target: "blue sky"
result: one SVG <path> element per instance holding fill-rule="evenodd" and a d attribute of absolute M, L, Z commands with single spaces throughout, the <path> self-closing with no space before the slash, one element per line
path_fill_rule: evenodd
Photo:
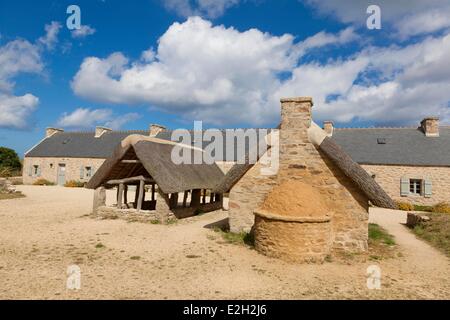
<path fill-rule="evenodd" d="M 0 145 L 14 148 L 21 155 L 43 137 L 45 128 L 49 126 L 62 127 L 66 130 L 91 130 L 98 124 L 120 129 L 147 129 L 150 123 L 159 123 L 171 128 L 192 127 L 193 120 L 204 120 L 204 127 L 274 127 L 279 121 L 279 99 L 283 96 L 314 96 L 314 116 L 316 121 L 332 120 L 339 126 L 416 125 L 423 116 L 438 115 L 443 123 L 450 121 L 450 54 L 450 3 L 443 0 L 419 1 L 377 1 L 381 11 L 382 29 L 370 31 L 366 25 L 368 1 L 352 0 L 305 1 L 235 0 L 159 0 L 20 1 L 0 1 Z M 77 33 L 66 28 L 67 7 L 72 4 L 80 6 L 82 29 Z"/>

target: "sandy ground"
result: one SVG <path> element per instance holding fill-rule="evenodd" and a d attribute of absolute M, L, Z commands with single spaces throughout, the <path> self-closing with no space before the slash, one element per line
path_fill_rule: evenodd
<path fill-rule="evenodd" d="M 450 275 L 449 260 L 428 245 L 416 239 L 399 222 L 405 217 L 401 214 L 383 211 L 375 211 L 370 218 L 389 229 L 396 237 L 402 257 L 377 261 L 382 271 L 381 290 L 368 290 L 366 284 L 366 268 L 375 262 L 356 262 L 350 265 L 343 262 L 328 262 L 321 265 L 295 265 L 268 258 L 247 247 L 224 242 L 220 235 L 206 226 L 226 218 L 227 214 L 223 211 L 210 213 L 167 226 L 127 222 L 120 220 L 95 220 L 89 217 L 93 194 L 92 190 L 49 187 L 19 186 L 28 197 L 22 199 L 4 200 L 0 201 L 0 299 L 248 299 L 344 299 L 367 298 L 379 299 L 394 298 L 450 298 Z M 76 263 L 81 269 L 81 291 L 66 290 L 67 267 Z M 104 247 L 96 248 L 100 242 Z M 109 201 L 114 194 L 108 194 Z"/>

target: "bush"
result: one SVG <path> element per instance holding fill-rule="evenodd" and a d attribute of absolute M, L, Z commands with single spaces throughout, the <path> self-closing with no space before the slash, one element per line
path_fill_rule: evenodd
<path fill-rule="evenodd" d="M 442 202 L 437 204 L 432 207 L 432 212 L 441 213 L 443 213 L 450 214 L 450 203 L 449 203 Z"/>
<path fill-rule="evenodd" d="M 414 205 L 410 204 L 412 203 L 402 202 L 397 202 L 397 206 L 399 210 L 408 211 L 414 211 Z"/>
<path fill-rule="evenodd" d="M 4 147 L 0 147 L 0 175 L 6 177 L 8 177 L 21 171 L 22 166 L 19 158 L 17 154 L 14 150 Z"/>
<path fill-rule="evenodd" d="M 33 183 L 33 185 L 42 186 L 51 186 L 56 184 L 43 178 L 41 178 L 37 180 Z"/>
<path fill-rule="evenodd" d="M 80 181 L 72 180 L 68 181 L 64 184 L 65 187 L 74 188 L 81 188 L 85 186 L 85 183 Z"/>

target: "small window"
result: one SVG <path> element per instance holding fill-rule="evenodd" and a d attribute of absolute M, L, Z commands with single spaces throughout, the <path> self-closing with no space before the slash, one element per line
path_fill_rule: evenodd
<path fill-rule="evenodd" d="M 421 195 L 422 193 L 422 189 L 423 181 L 420 179 L 410 179 L 410 194 Z"/>
<path fill-rule="evenodd" d="M 52 170 L 53 167 L 53 163 L 50 163 L 49 165 Z"/>
<path fill-rule="evenodd" d="M 386 138 L 378 138 L 377 141 L 378 144 L 386 144 Z"/>
<path fill-rule="evenodd" d="M 38 175 L 39 170 L 39 166 L 38 165 L 34 165 L 33 168 L 33 175 L 36 176 Z"/>
<path fill-rule="evenodd" d="M 90 166 L 86 167 L 85 168 L 85 177 L 87 178 L 91 178 L 92 176 L 92 167 L 88 167 Z"/>

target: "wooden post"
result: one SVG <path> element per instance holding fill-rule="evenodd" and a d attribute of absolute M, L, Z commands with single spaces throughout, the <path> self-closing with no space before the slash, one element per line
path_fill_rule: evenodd
<path fill-rule="evenodd" d="M 209 203 L 213 203 L 214 201 L 215 194 L 213 193 L 210 194 L 210 198 L 209 201 L 210 199 Z"/>
<path fill-rule="evenodd" d="M 193 191 L 192 189 L 191 200 L 190 207 L 198 207 L 200 205 L 201 189 L 194 189 Z"/>
<path fill-rule="evenodd" d="M 203 189 L 203 191 L 202 204 L 205 204 L 206 202 L 206 189 Z"/>
<path fill-rule="evenodd" d="M 142 204 L 144 196 L 144 182 L 145 181 L 141 180 L 139 186 L 139 192 L 138 197 L 137 208 L 136 208 L 138 212 L 141 210 L 142 206 Z"/>
<path fill-rule="evenodd" d="M 187 200 L 189 191 L 185 191 L 184 193 L 183 202 L 183 207 L 186 207 L 187 204 Z"/>
<path fill-rule="evenodd" d="M 155 199 L 155 183 L 153 183 L 152 186 L 152 198 L 151 198 L 153 202 Z"/>
<path fill-rule="evenodd" d="M 117 207 L 118 209 L 122 209 L 122 200 L 124 188 L 124 184 L 122 183 L 120 184 L 119 185 L 118 192 Z"/>
<path fill-rule="evenodd" d="M 127 195 L 128 191 L 128 185 L 125 184 L 124 187 L 124 204 L 127 209 L 128 207 L 128 199 Z"/>
<path fill-rule="evenodd" d="M 178 204 L 178 193 L 172 193 L 170 197 L 170 201 L 169 205 L 170 209 L 176 208 Z"/>
<path fill-rule="evenodd" d="M 135 196 L 134 203 L 134 207 L 136 210 L 137 206 L 139 193 L 139 184 L 140 183 L 136 184 Z"/>

